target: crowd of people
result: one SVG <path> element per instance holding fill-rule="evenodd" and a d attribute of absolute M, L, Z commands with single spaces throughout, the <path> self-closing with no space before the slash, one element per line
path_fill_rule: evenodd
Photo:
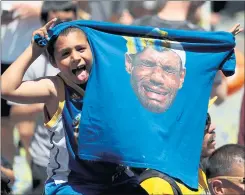
<path fill-rule="evenodd" d="M 121 2 L 113 1 L 98 2 L 80 1 L 9 1 L 1 2 L 2 8 L 1 45 L 2 49 L 1 68 L 1 83 L 2 87 L 1 112 L 1 194 L 157 194 L 210 194 L 214 195 L 245 194 L 245 182 L 244 165 L 245 161 L 244 130 L 244 100 L 241 108 L 240 129 L 237 144 L 231 143 L 215 149 L 215 121 L 211 120 L 212 116 L 207 111 L 198 176 L 198 189 L 192 189 L 183 182 L 162 172 L 146 167 L 142 168 L 128 167 L 111 163 L 78 161 L 72 139 L 77 140 L 78 132 L 71 136 L 65 131 L 66 125 L 73 126 L 74 121 L 69 121 L 72 114 L 81 117 L 77 112 L 83 105 L 82 99 L 90 73 L 93 57 L 90 45 L 85 34 L 78 28 L 68 28 L 59 34 L 60 39 L 52 40 L 48 46 L 39 47 L 34 40 L 36 33 L 48 39 L 48 29 L 64 21 L 81 20 L 91 20 L 106 21 L 128 25 L 148 26 L 171 29 L 201 31 L 215 30 L 215 26 L 219 19 L 219 10 L 228 3 L 213 3 L 213 10 L 210 14 L 211 29 L 206 29 L 201 26 L 204 19 L 200 13 L 205 1 L 166 1 L 159 0 L 142 2 L 132 1 Z M 223 103 L 227 95 L 227 86 L 222 72 L 218 71 L 214 80 L 209 105 Z M 25 179 L 23 175 L 18 174 L 20 167 L 15 169 L 17 158 L 21 156 L 21 151 L 25 151 L 24 157 L 31 171 L 31 178 L 28 185 L 19 186 L 20 181 Z M 74 85 L 76 78 L 67 71 L 70 64 L 83 60 L 83 65 L 72 70 L 79 80 L 79 85 Z M 150 107 L 142 97 L 141 103 L 154 112 L 162 112 L 168 108 L 155 106 Z M 134 62 L 130 57 L 135 54 L 128 53 L 126 59 L 127 72 L 132 76 L 131 70 Z M 70 109 L 64 102 L 71 102 L 74 95 L 79 99 Z M 243 30 L 238 26 L 229 31 L 235 36 Z M 15 145 L 14 128 L 18 131 L 19 139 Z M 180 69 L 180 81 L 185 77 L 184 69 Z M 140 97 L 141 93 L 133 86 L 136 94 Z M 59 110 L 68 110 L 64 116 Z M 79 43 L 83 48 L 74 47 Z M 61 50 L 66 47 L 71 49 Z M 228 32 L 229 28 L 223 30 Z M 82 50 L 82 54 L 77 54 Z"/>

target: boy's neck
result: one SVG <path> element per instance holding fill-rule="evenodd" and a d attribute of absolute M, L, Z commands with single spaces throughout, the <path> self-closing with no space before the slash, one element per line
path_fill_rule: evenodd
<path fill-rule="evenodd" d="M 63 80 L 66 84 L 67 85 L 69 86 L 77 92 L 80 96 L 84 96 L 84 93 L 86 88 L 87 82 L 83 84 L 80 85 L 73 82 L 68 79 L 60 72 L 59 75 Z"/>
<path fill-rule="evenodd" d="M 77 85 L 85 91 L 86 90 L 87 82 L 83 84 L 79 84 Z"/>

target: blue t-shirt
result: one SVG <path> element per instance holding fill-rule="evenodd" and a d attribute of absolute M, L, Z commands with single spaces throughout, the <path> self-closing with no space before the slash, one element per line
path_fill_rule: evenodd
<path fill-rule="evenodd" d="M 73 25 L 82 29 L 88 38 L 94 58 L 91 73 L 86 90 L 79 129 L 78 156 L 82 159 L 103 161 L 122 164 L 133 167 L 149 168 L 158 170 L 180 180 L 193 189 L 198 187 L 198 172 L 207 108 L 212 85 L 216 73 L 220 68 L 226 76 L 234 74 L 235 64 L 235 58 L 234 54 L 235 40 L 233 34 L 226 32 L 207 32 L 189 31 L 137 26 L 129 26 L 102 22 L 88 21 L 75 21 L 58 24 L 49 33 L 52 39 L 57 37 L 62 30 Z"/>

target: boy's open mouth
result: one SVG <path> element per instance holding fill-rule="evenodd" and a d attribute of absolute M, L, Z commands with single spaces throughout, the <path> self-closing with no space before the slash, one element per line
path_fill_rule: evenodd
<path fill-rule="evenodd" d="M 75 76 L 79 71 L 83 71 L 84 70 L 85 72 L 86 68 L 85 64 L 84 64 L 77 66 L 77 68 L 73 69 L 72 68 L 72 72 Z"/>

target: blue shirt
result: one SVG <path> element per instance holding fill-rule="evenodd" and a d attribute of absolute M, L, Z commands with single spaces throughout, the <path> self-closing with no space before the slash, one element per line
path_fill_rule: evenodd
<path fill-rule="evenodd" d="M 59 35 L 62 30 L 71 26 L 77 27 L 84 31 L 88 38 L 94 58 L 90 77 L 88 82 L 84 99 L 79 128 L 79 135 L 77 155 L 82 159 L 103 161 L 122 164 L 133 167 L 142 167 L 156 169 L 179 179 L 191 188 L 198 188 L 198 170 L 209 98 L 214 78 L 217 71 L 221 69 L 226 76 L 233 75 L 235 67 L 235 58 L 234 54 L 235 40 L 233 34 L 226 32 L 207 32 L 176 30 L 138 26 L 129 26 L 102 22 L 88 21 L 73 21 L 59 24 L 50 31 L 51 40 Z M 163 105 L 168 105 L 166 109 L 162 109 Z"/>

